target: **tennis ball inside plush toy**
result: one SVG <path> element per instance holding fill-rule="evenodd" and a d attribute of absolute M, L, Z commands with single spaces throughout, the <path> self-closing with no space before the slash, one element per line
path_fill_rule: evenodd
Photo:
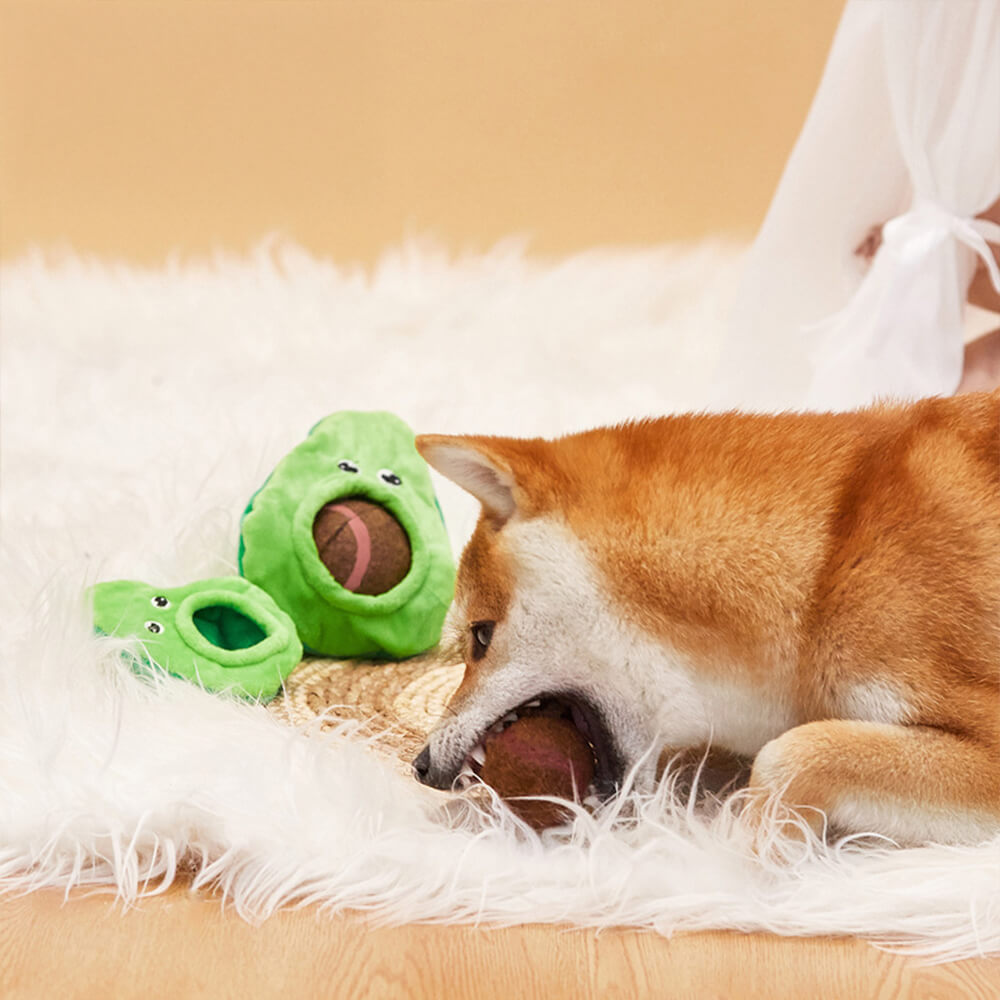
<path fill-rule="evenodd" d="M 570 719 L 539 714 L 520 717 L 500 732 L 487 738 L 484 745 L 485 755 L 480 771 L 480 778 L 493 788 L 516 814 L 536 830 L 565 823 L 570 813 L 556 803 L 521 799 L 521 796 L 549 795 L 567 799 L 583 798 L 594 776 L 595 764 L 594 750 Z"/>
<path fill-rule="evenodd" d="M 341 586 L 355 593 L 370 595 L 383 594 L 401 582 L 409 571 L 411 564 L 411 550 L 407 535 L 397 519 L 383 506 L 362 497 L 353 497 L 325 504 L 317 514 L 313 524 L 313 534 L 320 559 Z"/>

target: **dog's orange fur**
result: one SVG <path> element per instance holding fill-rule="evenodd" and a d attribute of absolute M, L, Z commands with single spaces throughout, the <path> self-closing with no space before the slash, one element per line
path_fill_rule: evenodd
<path fill-rule="evenodd" d="M 455 440 L 476 450 L 513 482 L 519 516 L 558 515 L 584 545 L 613 605 L 622 617 L 684 656 L 697 670 L 763 689 L 779 688 L 801 722 L 765 747 L 750 779 L 753 787 L 784 792 L 789 803 L 829 810 L 848 796 L 868 796 L 935 809 L 966 808 L 1000 817 L 1000 391 L 839 414 L 687 415 L 595 430 L 551 441 L 492 438 L 418 438 L 422 451 Z M 504 551 L 503 522 L 486 511 L 462 560 L 458 592 L 469 619 L 503 620 L 514 582 Z M 851 719 L 843 706 L 852 686 L 885 682 L 900 693 L 907 717 L 889 722 Z M 456 703 L 475 686 L 473 663 Z"/>

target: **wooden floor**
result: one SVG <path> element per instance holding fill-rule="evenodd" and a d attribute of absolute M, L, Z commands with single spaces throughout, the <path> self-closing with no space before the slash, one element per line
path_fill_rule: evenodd
<path fill-rule="evenodd" d="M 848 939 L 791 939 L 758 934 L 710 933 L 683 935 L 670 940 L 634 931 L 589 932 L 534 925 L 510 929 L 415 925 L 396 928 L 370 927 L 361 916 L 332 917 L 312 910 L 284 912 L 255 928 L 223 910 L 218 902 L 178 890 L 145 902 L 125 913 L 107 896 L 74 897 L 65 905 L 60 894 L 47 892 L 0 900 L 0 996 L 7 1000 L 44 997 L 131 1000 L 219 998 L 360 998 L 488 1000 L 623 998 L 783 998 L 934 998 L 938 1000 L 995 1000 L 1000 994 L 1000 960 L 977 960 L 932 967 Z"/>

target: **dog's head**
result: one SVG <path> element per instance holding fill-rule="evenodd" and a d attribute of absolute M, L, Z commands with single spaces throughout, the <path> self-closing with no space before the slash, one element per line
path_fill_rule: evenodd
<path fill-rule="evenodd" d="M 454 612 L 463 631 L 465 675 L 444 716 L 414 764 L 416 776 L 427 785 L 449 788 L 464 766 L 475 761 L 485 735 L 513 719 L 519 708 L 541 701 L 545 710 L 562 712 L 576 724 L 594 748 L 597 761 L 595 784 L 599 793 L 610 793 L 655 741 L 658 710 L 648 671 L 654 654 L 615 608 L 604 579 L 608 559 L 594 556 L 609 533 L 598 500 L 617 485 L 601 474 L 600 440 L 587 449 L 574 439 L 556 441 L 425 435 L 417 438 L 417 447 L 430 465 L 474 495 L 483 504 L 480 519 L 460 561 Z"/>

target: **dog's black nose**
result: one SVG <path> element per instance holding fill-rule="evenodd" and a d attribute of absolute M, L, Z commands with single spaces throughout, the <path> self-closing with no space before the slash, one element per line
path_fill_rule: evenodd
<path fill-rule="evenodd" d="M 430 767 L 431 759 L 429 745 L 425 745 L 413 762 L 413 768 L 415 776 L 421 783 L 425 783 Z"/>

